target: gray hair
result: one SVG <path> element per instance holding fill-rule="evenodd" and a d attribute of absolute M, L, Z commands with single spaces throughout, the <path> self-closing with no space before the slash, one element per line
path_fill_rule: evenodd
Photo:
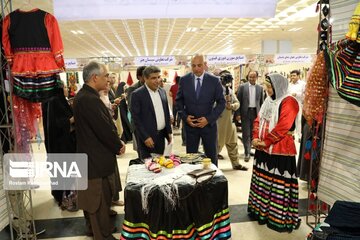
<path fill-rule="evenodd" d="M 146 67 L 143 71 L 143 77 L 145 78 L 149 78 L 152 73 L 159 73 L 161 72 L 160 68 L 159 68 L 155 66 L 150 66 Z"/>
<path fill-rule="evenodd" d="M 83 69 L 83 79 L 86 84 L 91 78 L 94 74 L 99 75 L 100 75 L 101 71 L 101 67 L 102 69 L 104 66 L 104 65 L 95 61 L 90 61 Z"/>

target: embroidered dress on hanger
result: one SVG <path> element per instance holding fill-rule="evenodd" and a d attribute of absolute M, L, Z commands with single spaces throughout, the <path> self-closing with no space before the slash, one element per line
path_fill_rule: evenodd
<path fill-rule="evenodd" d="M 6 58 L 11 67 L 11 70 L 14 77 L 13 84 L 13 90 L 15 95 L 34 102 L 40 102 L 52 96 L 57 86 L 57 81 L 59 80 L 58 73 L 64 71 L 63 46 L 61 37 L 57 21 L 54 16 L 40 9 L 34 9 L 30 11 L 15 10 L 5 17 L 3 24 L 3 31 L 2 42 Z"/>

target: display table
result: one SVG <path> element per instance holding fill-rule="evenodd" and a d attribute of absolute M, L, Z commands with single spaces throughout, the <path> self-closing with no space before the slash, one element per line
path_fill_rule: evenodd
<path fill-rule="evenodd" d="M 217 170 L 214 176 L 200 183 L 193 178 L 186 174 L 192 170 L 202 168 L 202 165 L 182 164 L 172 169 L 167 169 L 163 168 L 161 173 L 154 173 L 146 169 L 144 165 L 133 165 L 129 166 L 127 175 L 126 186 L 124 191 L 125 199 L 125 215 L 120 239 L 227 239 L 231 238 L 230 220 L 228 204 L 228 185 L 227 180 L 221 171 L 213 165 L 210 167 Z"/>

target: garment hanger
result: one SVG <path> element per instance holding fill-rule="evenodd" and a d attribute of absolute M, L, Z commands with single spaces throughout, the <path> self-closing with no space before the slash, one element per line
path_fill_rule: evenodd
<path fill-rule="evenodd" d="M 32 10 L 36 8 L 34 5 L 33 7 L 32 0 L 24 0 L 22 4 L 19 8 L 20 10 L 24 11 L 28 11 Z"/>

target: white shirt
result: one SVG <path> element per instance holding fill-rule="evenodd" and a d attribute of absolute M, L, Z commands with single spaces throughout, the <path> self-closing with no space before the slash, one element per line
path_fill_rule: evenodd
<path fill-rule="evenodd" d="M 165 122 L 165 115 L 161 99 L 160 94 L 158 89 L 155 91 L 151 90 L 145 83 L 145 85 L 150 95 L 155 112 L 156 119 L 157 125 L 157 129 L 158 131 L 164 129 L 166 125 Z"/>
<path fill-rule="evenodd" d="M 200 78 L 200 85 L 201 87 L 203 82 L 204 72 L 202 75 L 198 77 L 195 75 L 194 74 L 195 80 L 194 82 L 195 86 L 195 93 L 196 91 L 197 86 L 197 82 L 198 80 L 196 79 Z"/>
<path fill-rule="evenodd" d="M 256 106 L 256 85 L 253 85 L 249 83 L 249 108 L 255 108 Z"/>
<path fill-rule="evenodd" d="M 302 80 L 298 80 L 295 84 L 291 82 L 289 84 L 288 91 L 290 95 L 297 94 L 294 96 L 298 101 L 298 102 L 302 104 L 303 103 L 305 90 L 306 82 Z"/>

